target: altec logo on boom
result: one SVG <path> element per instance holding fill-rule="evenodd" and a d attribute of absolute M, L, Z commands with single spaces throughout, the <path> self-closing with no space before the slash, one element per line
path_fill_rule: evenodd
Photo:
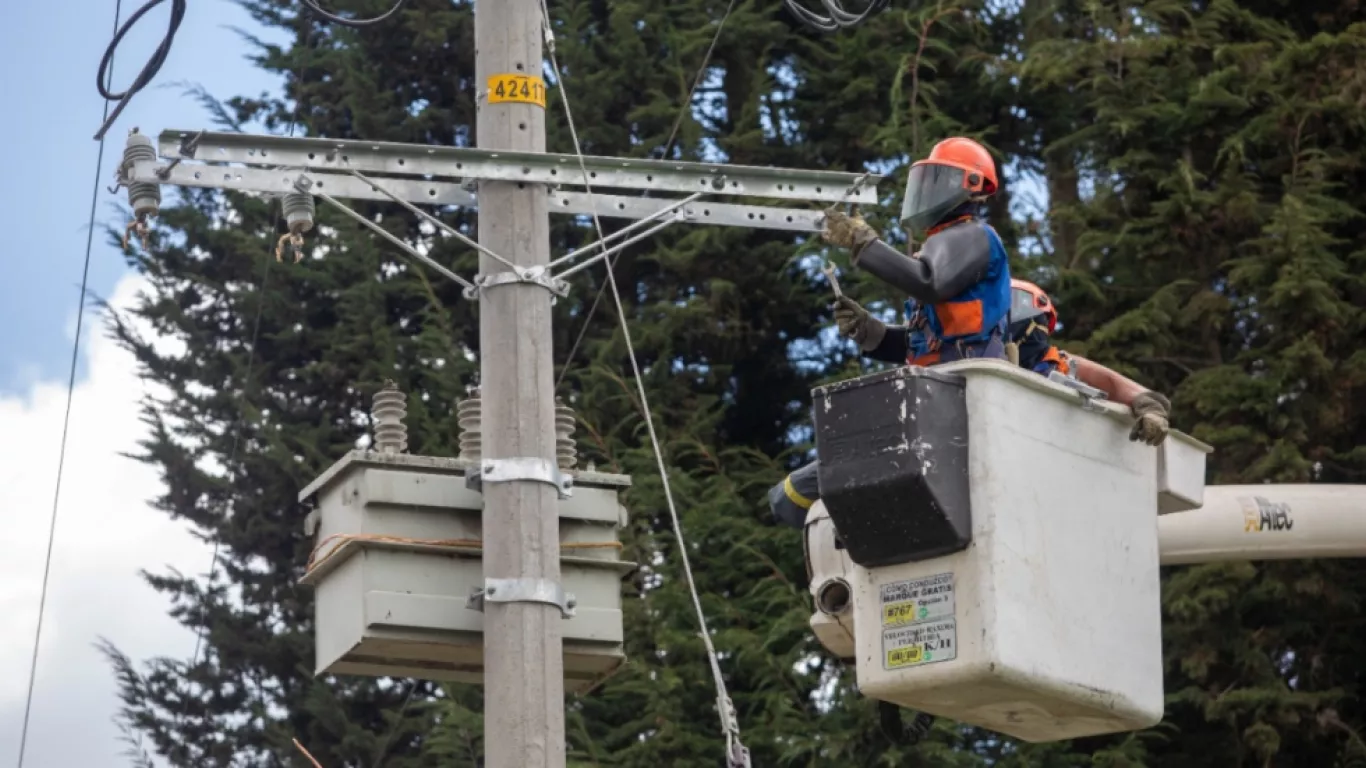
<path fill-rule="evenodd" d="M 1287 531 L 1293 529 L 1294 523 L 1289 504 L 1271 502 L 1261 497 L 1239 498 L 1244 516 L 1244 532 L 1279 531 Z"/>

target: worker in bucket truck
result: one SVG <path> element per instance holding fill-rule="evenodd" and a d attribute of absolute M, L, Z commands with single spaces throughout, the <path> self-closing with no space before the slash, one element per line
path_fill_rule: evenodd
<path fill-rule="evenodd" d="M 1034 283 L 1013 278 L 1008 356 L 1022 367 L 1046 376 L 1056 371 L 1104 392 L 1110 401 L 1129 407 L 1135 420 L 1129 438 L 1153 446 L 1160 445 L 1168 435 L 1170 403 L 1164 395 L 1147 389 L 1107 367 L 1061 350 L 1052 344 L 1051 339 L 1057 324 L 1057 312 L 1049 296 Z"/>
<path fill-rule="evenodd" d="M 1110 401 L 1129 407 L 1135 420 L 1130 432 L 1130 439 L 1155 446 L 1161 444 L 1168 435 L 1170 402 L 1162 394 L 1151 391 L 1107 367 L 1060 349 L 1052 344 L 1051 337 L 1056 330 L 1058 315 L 1050 297 L 1035 284 L 1019 279 L 1011 279 L 1012 296 L 1006 352 L 1008 359 L 1024 368 L 1046 376 L 1055 371 L 1103 391 Z M 817 478 L 818 462 L 812 462 L 789 475 L 769 492 L 768 498 L 771 510 L 779 522 L 797 528 L 802 528 L 808 510 L 820 496 Z M 913 316 L 917 311 L 913 301 L 907 301 L 907 314 Z M 909 331 L 911 337 L 927 333 L 923 328 Z M 925 342 L 912 340 L 912 345 Z"/>
<path fill-rule="evenodd" d="M 882 241 L 876 231 L 859 217 L 833 210 L 827 213 L 823 239 L 850 252 L 850 264 L 862 268 L 911 297 L 919 309 L 904 326 L 887 327 L 849 297 L 838 296 L 834 315 L 842 333 L 856 341 L 868 357 L 884 361 L 926 365 L 978 357 L 1004 358 L 1010 294 L 1010 279 L 1007 252 L 997 233 L 978 215 L 982 204 L 999 189 L 994 160 L 982 145 L 961 136 L 938 142 L 926 159 L 914 163 L 910 169 L 900 220 L 908 230 L 926 235 L 921 249 L 909 257 Z"/>
<path fill-rule="evenodd" d="M 1162 394 L 1151 391 L 1107 367 L 1060 349 L 1052 344 L 1051 337 L 1056 330 L 1058 319 L 1056 308 L 1047 293 L 1033 283 L 1018 279 L 1011 279 L 1012 296 L 1006 352 L 1009 359 L 1022 367 L 1045 376 L 1055 371 L 1103 391 L 1110 401 L 1129 407 L 1135 420 L 1130 432 L 1130 439 L 1155 446 L 1160 445 L 1168 435 L 1170 403 Z M 818 464 L 814 462 L 791 474 L 769 492 L 769 504 L 776 518 L 782 523 L 799 528 L 803 525 L 807 511 L 819 496 L 817 477 Z M 913 301 L 907 301 L 907 314 L 912 317 L 917 310 Z M 925 334 L 925 329 L 909 331 L 911 336 Z"/>
<path fill-rule="evenodd" d="M 914 309 L 905 326 L 887 326 L 855 301 L 838 293 L 834 314 L 840 333 L 856 342 L 868 357 L 882 361 L 927 366 L 970 358 L 1005 358 L 1011 293 L 1008 256 L 999 235 L 980 217 L 981 204 L 1000 188 L 993 158 L 981 144 L 961 136 L 936 143 L 928 157 L 911 165 L 900 220 L 906 230 L 925 235 L 921 249 L 908 257 L 880 239 L 879 234 L 860 217 L 835 210 L 827 211 L 823 237 L 829 244 L 848 249 L 851 266 L 861 267 L 914 299 Z M 774 515 L 786 525 L 801 528 L 807 511 L 819 496 L 818 462 L 812 462 L 791 474 L 768 493 Z"/>

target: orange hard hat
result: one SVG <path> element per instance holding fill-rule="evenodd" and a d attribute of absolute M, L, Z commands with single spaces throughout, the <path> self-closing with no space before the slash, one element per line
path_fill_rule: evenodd
<path fill-rule="evenodd" d="M 1045 315 L 1048 334 L 1053 335 L 1057 324 L 1057 312 L 1049 296 L 1035 284 L 1021 279 L 1011 278 L 1012 302 L 1010 313 L 1011 325 L 1017 324 L 1041 315 Z"/>
<path fill-rule="evenodd" d="M 989 152 L 979 142 L 963 137 L 953 137 L 937 143 L 926 158 L 913 164 L 909 173 L 901 219 L 904 224 L 915 229 L 929 229 L 968 200 L 984 198 L 995 193 L 999 187 L 994 161 Z"/>

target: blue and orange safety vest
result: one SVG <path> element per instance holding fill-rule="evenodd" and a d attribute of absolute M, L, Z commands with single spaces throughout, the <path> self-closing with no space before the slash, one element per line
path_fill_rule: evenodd
<path fill-rule="evenodd" d="M 908 320 L 913 319 L 917 311 L 924 315 L 925 330 L 912 330 L 907 361 L 910 365 L 926 366 L 941 362 L 943 348 L 945 344 L 960 348 L 976 346 L 989 341 L 994 333 L 1003 338 L 1007 332 L 1011 299 L 1011 283 L 1007 252 L 999 236 L 991 226 L 983 223 L 988 237 L 990 256 L 987 272 L 983 279 L 947 301 L 929 305 L 920 305 L 909 299 L 905 303 Z M 929 237 L 954 225 L 973 220 L 973 216 L 965 216 L 931 228 Z M 951 356 L 957 360 L 962 354 Z"/>

